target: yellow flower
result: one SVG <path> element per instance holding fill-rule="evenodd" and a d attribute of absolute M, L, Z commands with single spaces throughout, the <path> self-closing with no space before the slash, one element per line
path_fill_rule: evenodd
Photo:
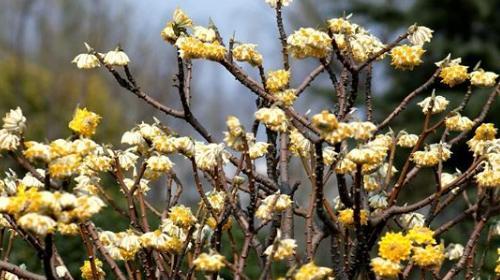
<path fill-rule="evenodd" d="M 278 241 L 277 247 L 272 257 L 274 261 L 275 260 L 283 260 L 295 254 L 295 250 L 297 246 L 296 241 L 293 239 L 283 239 Z M 275 245 L 271 245 L 265 250 L 264 254 L 270 256 L 273 251 L 273 246 Z"/>
<path fill-rule="evenodd" d="M 409 230 L 407 237 L 416 244 L 420 245 L 427 244 L 435 244 L 436 242 L 433 236 L 434 235 L 434 231 L 427 227 L 418 226 Z"/>
<path fill-rule="evenodd" d="M 456 64 L 457 65 L 452 65 L 442 68 L 441 73 L 440 71 L 441 82 L 451 87 L 452 87 L 465 81 L 469 76 L 467 72 L 467 66 Z"/>
<path fill-rule="evenodd" d="M 411 252 L 412 244 L 411 246 L 411 241 L 408 237 L 403 235 L 402 233 L 398 233 L 388 232 L 382 238 L 379 242 L 379 255 L 384 258 L 392 261 L 397 262 L 408 259 Z"/>
<path fill-rule="evenodd" d="M 292 56 L 298 59 L 303 59 L 309 57 L 322 58 L 327 57 L 331 50 L 331 39 L 327 33 L 311 28 L 301 28 L 297 31 L 296 31 L 287 38 L 287 42 L 289 51 Z"/>
<path fill-rule="evenodd" d="M 263 59 L 262 55 L 256 50 L 257 45 L 253 44 L 240 44 L 233 48 L 232 53 L 233 53 L 233 57 L 238 61 L 244 61 L 249 63 L 253 66 L 257 66 L 262 65 Z"/>
<path fill-rule="evenodd" d="M 196 222 L 196 218 L 192 215 L 191 209 L 183 205 L 178 205 L 171 208 L 170 207 L 169 218 L 177 225 L 185 228 L 192 225 Z"/>
<path fill-rule="evenodd" d="M 286 132 L 288 128 L 288 121 L 285 112 L 279 108 L 275 107 L 271 108 L 262 108 L 255 112 L 255 118 L 263 123 L 270 129 L 277 132 Z"/>
<path fill-rule="evenodd" d="M 415 146 L 418 140 L 418 135 L 412 134 L 405 134 L 401 136 L 398 139 L 397 145 L 401 147 L 407 148 L 411 148 Z"/>
<path fill-rule="evenodd" d="M 493 188 L 500 187 L 500 170 L 496 169 L 492 169 L 491 167 L 487 166 L 486 166 L 483 171 L 477 174 L 476 176 L 476 180 L 479 187 L 489 188 Z"/>
<path fill-rule="evenodd" d="M 466 117 L 462 117 L 462 116 L 458 114 L 452 117 L 446 118 L 445 123 L 445 124 L 449 131 L 456 131 L 460 132 L 465 131 L 472 129 L 473 123 L 473 121 Z"/>
<path fill-rule="evenodd" d="M 493 123 L 483 123 L 475 130 L 475 134 L 473 138 L 473 139 L 478 140 L 491 140 L 495 139 L 495 136 L 497 132 L 497 129 L 495 128 Z"/>
<path fill-rule="evenodd" d="M 179 54 L 181 58 L 186 59 L 199 59 L 201 58 L 218 61 L 218 60 L 222 60 L 226 52 L 225 47 L 221 45 L 217 40 L 211 43 L 206 43 L 194 37 L 188 36 L 182 36 L 178 38 L 175 44 L 179 50 Z"/>
<path fill-rule="evenodd" d="M 279 102 L 281 104 L 286 107 L 288 107 L 292 106 L 297 97 L 295 89 L 288 89 L 286 90 L 273 93 L 273 95 Z"/>
<path fill-rule="evenodd" d="M 333 270 L 327 267 L 320 267 L 314 264 L 314 262 L 310 262 L 306 264 L 301 266 L 298 270 L 293 279 L 296 280 L 307 280 L 324 279 L 328 276 L 332 276 Z"/>
<path fill-rule="evenodd" d="M 401 45 L 393 48 L 390 54 L 392 59 L 391 63 L 396 69 L 407 70 L 413 70 L 415 66 L 419 66 L 423 62 L 421 58 L 425 51 L 422 47 L 417 45 L 413 46 L 407 45 Z"/>
<path fill-rule="evenodd" d="M 339 211 L 338 218 L 340 223 L 341 223 L 345 226 L 353 226 L 354 224 L 354 213 L 353 209 L 349 208 Z M 368 221 L 368 214 L 366 210 L 361 210 L 360 213 L 360 222 L 362 225 L 366 225 Z"/>
<path fill-rule="evenodd" d="M 95 131 L 100 122 L 101 117 L 95 113 L 89 111 L 85 108 L 81 109 L 82 108 L 77 108 L 74 115 L 73 119 L 69 122 L 69 128 L 78 134 L 87 137 L 89 137 L 95 134 Z"/>
<path fill-rule="evenodd" d="M 200 270 L 212 272 L 218 271 L 223 268 L 225 267 L 224 261 L 225 257 L 221 255 L 216 253 L 212 253 L 208 254 L 206 253 L 202 253 L 193 261 L 194 267 L 195 265 L 196 270 Z"/>
<path fill-rule="evenodd" d="M 370 264 L 374 273 L 378 276 L 381 277 L 396 277 L 399 273 L 401 270 L 401 265 L 397 262 L 395 262 L 378 257 L 376 257 L 371 260 Z"/>
<path fill-rule="evenodd" d="M 324 110 L 320 113 L 315 115 L 311 118 L 312 125 L 319 130 L 324 134 L 327 134 L 338 128 L 339 124 L 337 119 L 335 115 L 331 113 L 326 110 Z"/>
<path fill-rule="evenodd" d="M 334 33 L 339 33 L 351 35 L 354 34 L 356 26 L 352 24 L 347 20 L 343 18 L 335 18 L 327 21 L 328 26 L 331 32 Z"/>
<path fill-rule="evenodd" d="M 493 72 L 487 72 L 482 69 L 480 69 L 470 73 L 470 80 L 472 85 L 477 86 L 490 87 L 495 85 L 498 74 L 497 74 Z"/>
<path fill-rule="evenodd" d="M 427 245 L 423 248 L 421 247 L 414 247 L 412 259 L 418 266 L 425 267 L 433 266 L 434 267 L 440 267 L 445 257 L 444 250 L 444 245 L 442 244 L 433 246 L 431 245 Z"/>
<path fill-rule="evenodd" d="M 86 280 L 91 280 L 91 279 L 95 280 L 93 276 L 90 260 L 86 260 L 83 265 L 80 269 L 82 278 Z M 102 280 L 105 279 L 105 275 L 106 275 L 103 269 L 102 268 L 103 264 L 101 260 L 97 259 L 94 260 L 96 271 L 96 275 L 97 273 L 98 280 Z"/>
<path fill-rule="evenodd" d="M 289 82 L 290 78 L 290 71 L 288 71 L 280 69 L 281 70 L 272 71 L 268 73 L 266 80 L 266 89 L 270 91 L 272 93 L 285 89 Z"/>

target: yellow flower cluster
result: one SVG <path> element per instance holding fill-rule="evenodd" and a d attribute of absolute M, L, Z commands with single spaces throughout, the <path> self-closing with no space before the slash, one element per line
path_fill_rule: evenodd
<path fill-rule="evenodd" d="M 269 92 L 274 93 L 285 89 L 288 85 L 290 78 L 290 71 L 289 71 L 281 69 L 279 70 L 269 72 L 266 78 L 266 88 Z"/>
<path fill-rule="evenodd" d="M 451 155 L 451 151 L 449 149 L 446 144 L 431 144 L 426 150 L 422 151 L 418 151 L 414 152 L 411 156 L 411 160 L 419 166 L 424 167 L 429 167 L 437 165 L 441 161 L 445 161 L 449 159 Z"/>
<path fill-rule="evenodd" d="M 288 258 L 294 255 L 295 254 L 295 250 L 297 246 L 296 241 L 293 239 L 282 239 L 277 241 L 276 248 L 272 257 L 273 260 L 283 260 Z M 273 248 L 275 245 L 273 244 L 266 248 L 266 249 L 263 254 L 270 256 L 273 252 Z"/>
<path fill-rule="evenodd" d="M 406 236 L 399 232 L 397 233 L 392 232 L 388 232 L 383 236 L 379 242 L 379 256 L 385 259 L 397 262 L 408 259 L 410 255 L 412 247 L 412 241 Z"/>
<path fill-rule="evenodd" d="M 95 131 L 100 122 L 101 117 L 95 113 L 89 111 L 85 108 L 81 109 L 82 108 L 77 108 L 74 115 L 73 119 L 69 123 L 69 128 L 79 135 L 86 137 L 89 137 L 95 134 Z"/>
<path fill-rule="evenodd" d="M 179 54 L 181 58 L 186 59 L 207 59 L 217 61 L 219 61 L 223 59 L 226 53 L 226 48 L 217 41 L 209 43 L 204 42 L 194 37 L 188 36 L 181 36 L 176 40 L 175 44 L 179 50 Z"/>
<path fill-rule="evenodd" d="M 104 280 L 106 275 L 106 274 L 102 268 L 103 264 L 101 260 L 96 258 L 94 261 L 96 272 L 98 279 L 95 279 L 92 270 L 92 266 L 90 261 L 86 260 L 81 268 L 80 267 L 81 273 L 81 277 L 86 280 Z"/>
<path fill-rule="evenodd" d="M 244 61 L 249 63 L 253 66 L 258 66 L 262 65 L 263 59 L 262 55 L 256 50 L 257 45 L 253 44 L 241 44 L 236 46 L 232 49 L 232 51 L 233 57 L 238 61 Z"/>
<path fill-rule="evenodd" d="M 355 221 L 354 220 L 354 210 L 350 208 L 342 210 L 340 210 L 338 214 L 338 221 L 346 227 L 350 227 L 354 226 Z M 360 213 L 360 224 L 363 225 L 367 225 L 368 221 L 368 212 L 365 210 L 361 210 Z"/>
<path fill-rule="evenodd" d="M 289 51 L 292 56 L 298 59 L 303 59 L 308 57 L 323 58 L 329 55 L 332 49 L 331 44 L 331 39 L 327 33 L 311 28 L 301 28 L 297 31 L 296 31 L 287 38 L 287 42 Z"/>
<path fill-rule="evenodd" d="M 286 107 L 288 107 L 292 106 L 297 97 L 295 89 L 287 89 L 283 91 L 279 91 L 272 94 L 277 100 L 277 103 L 275 104 L 280 104 Z"/>
<path fill-rule="evenodd" d="M 16 192 L 10 196 L 0 196 L 0 212 L 12 215 L 16 220 L 20 227 L 39 236 L 45 236 L 46 234 L 53 233 L 58 229 L 62 234 L 69 235 L 78 234 L 78 228 L 77 223 L 88 219 L 99 212 L 105 205 L 103 201 L 98 197 L 85 195 L 77 196 L 73 194 L 65 192 L 59 192 L 41 191 L 36 187 L 26 188 L 21 181 L 13 184 L 18 184 Z M 37 180 L 33 177 L 32 180 Z"/>
<path fill-rule="evenodd" d="M 335 18 L 327 21 L 329 30 L 333 33 L 333 38 L 343 54 L 352 56 L 355 62 L 363 62 L 383 49 L 385 46 L 380 40 L 371 34 L 364 28 L 350 22 L 345 18 Z M 376 59 L 382 59 L 385 55 L 381 55 Z"/>
<path fill-rule="evenodd" d="M 497 74 L 493 72 L 485 71 L 483 69 L 479 69 L 470 73 L 470 78 L 471 84 L 475 86 L 490 87 L 494 86 L 496 83 L 496 79 L 498 78 L 498 74 Z"/>
<path fill-rule="evenodd" d="M 402 134 L 398 139 L 397 145 L 401 147 L 407 148 L 411 148 L 415 146 L 418 140 L 418 135 L 412 134 Z"/>
<path fill-rule="evenodd" d="M 187 228 L 195 224 L 196 223 L 196 219 L 192 213 L 190 208 L 187 207 L 183 205 L 178 205 L 171 208 L 170 207 L 169 215 L 169 219 L 176 225 L 181 227 L 182 228 Z"/>
<path fill-rule="evenodd" d="M 291 130 L 289 135 L 290 139 L 289 144 L 289 149 L 292 154 L 298 157 L 308 158 L 310 157 L 311 149 L 311 142 L 305 137 L 296 129 L 295 128 Z"/>
<path fill-rule="evenodd" d="M 438 245 L 427 245 L 424 247 L 415 247 L 413 250 L 413 254 L 412 259 L 415 263 L 417 265 L 421 267 L 440 267 L 445 258 L 444 253 L 444 247 L 443 243 Z"/>
<path fill-rule="evenodd" d="M 206 28 L 202 26 L 196 26 L 194 27 L 193 28 L 193 36 L 201 41 L 206 43 L 210 43 L 216 40 L 216 32 L 211 28 Z"/>
<path fill-rule="evenodd" d="M 417 66 L 423 63 L 422 56 L 425 52 L 425 51 L 421 46 L 417 45 L 412 46 L 408 45 L 403 45 L 392 48 L 390 55 L 392 59 L 391 63 L 396 69 L 407 70 L 413 70 Z"/>
<path fill-rule="evenodd" d="M 194 151 L 195 160 L 199 168 L 203 170 L 210 171 L 214 170 L 217 165 L 219 160 L 226 161 L 226 153 L 224 150 L 224 145 L 222 144 L 210 143 L 212 144 L 204 144 L 201 142 L 195 142 Z"/>
<path fill-rule="evenodd" d="M 376 257 L 371 260 L 370 264 L 374 273 L 378 276 L 381 277 L 396 277 L 400 272 L 402 267 L 401 266 L 399 262 L 396 262 L 379 257 Z"/>
<path fill-rule="evenodd" d="M 441 82 L 449 86 L 449 87 L 453 87 L 458 84 L 462 83 L 466 80 L 467 80 L 469 76 L 467 70 L 467 68 L 469 67 L 458 64 L 453 64 L 455 65 L 450 65 L 442 68 L 440 74 L 439 74 L 441 78 Z"/>
<path fill-rule="evenodd" d="M 416 265 L 427 268 L 432 267 L 440 267 L 445 257 L 444 244 L 434 245 L 436 242 L 433 236 L 434 232 L 429 228 L 422 226 L 415 226 L 409 230 L 407 234 L 389 232 L 385 234 L 379 242 L 379 257 L 372 259 L 371 262 L 372 269 L 378 277 L 396 277 L 399 273 L 401 269 L 401 262 L 410 259 L 410 255 Z"/>
<path fill-rule="evenodd" d="M 289 195 L 277 193 L 266 197 L 261 203 L 255 212 L 255 216 L 263 220 L 270 220 L 274 213 L 282 212 L 289 208 L 292 204 L 292 201 Z"/>
<path fill-rule="evenodd" d="M 274 131 L 279 132 L 286 132 L 288 128 L 288 121 L 285 112 L 279 108 L 275 107 L 271 108 L 262 108 L 258 110 L 255 114 L 256 119 L 264 123 L 266 127 Z"/>
<path fill-rule="evenodd" d="M 320 113 L 315 115 L 311 118 L 311 122 L 313 126 L 314 127 L 320 131 L 322 135 L 326 135 L 338 128 L 339 124 L 337 119 L 335 115 L 325 110 L 324 110 Z"/>
<path fill-rule="evenodd" d="M 225 267 L 225 262 L 224 264 L 225 257 L 219 254 L 212 252 L 209 254 L 205 253 L 201 253 L 193 262 L 194 266 L 195 266 L 196 270 L 200 270 L 204 271 L 215 272 L 220 270 Z"/>
<path fill-rule="evenodd" d="M 493 123 L 483 123 L 476 129 L 473 138 L 466 142 L 472 152 L 474 152 L 474 155 L 482 155 L 486 153 L 488 147 L 492 146 L 493 142 L 496 140 L 496 136 L 497 130 Z"/>
<path fill-rule="evenodd" d="M 181 9 L 177 8 L 173 14 L 173 19 L 167 23 L 165 28 L 161 31 L 161 35 L 164 40 L 172 44 L 174 44 L 178 38 L 180 34 L 185 33 L 187 27 L 192 27 L 192 21 Z"/>
<path fill-rule="evenodd" d="M 472 129 L 473 123 L 470 119 L 466 117 L 462 117 L 459 113 L 454 116 L 446 118 L 445 123 L 446 126 L 449 131 L 457 131 L 459 132 L 468 131 Z"/>
<path fill-rule="evenodd" d="M 324 279 L 329 276 L 333 275 L 333 271 L 331 268 L 318 266 L 313 262 L 309 262 L 309 263 L 302 265 L 297 271 L 293 277 L 294 280 L 305 280 L 320 279 Z"/>

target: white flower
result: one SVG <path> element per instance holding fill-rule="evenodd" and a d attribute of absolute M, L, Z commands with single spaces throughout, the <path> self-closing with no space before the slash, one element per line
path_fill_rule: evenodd
<path fill-rule="evenodd" d="M 141 179 L 138 186 L 140 190 L 144 193 L 145 193 L 150 190 L 149 185 L 148 187 L 149 180 L 143 179 Z M 136 181 L 128 178 L 126 178 L 122 181 L 124 181 L 126 187 L 130 190 L 133 186 L 135 182 Z"/>
<path fill-rule="evenodd" d="M 449 102 L 446 98 L 441 96 L 437 96 L 433 97 L 432 96 L 426 98 L 418 104 L 422 109 L 422 111 L 425 115 L 428 112 L 431 104 L 431 101 L 434 97 L 434 100 L 432 108 L 432 114 L 436 114 L 444 111 L 449 103 Z"/>
<path fill-rule="evenodd" d="M 147 166 L 150 170 L 158 172 L 168 172 L 174 165 L 167 156 L 161 155 L 157 156 L 151 156 L 147 161 Z"/>
<path fill-rule="evenodd" d="M 123 135 L 121 139 L 121 143 L 123 144 L 134 145 L 140 145 L 145 144 L 145 141 L 140 132 L 136 131 L 126 131 Z"/>
<path fill-rule="evenodd" d="M 422 46 L 425 42 L 430 42 L 433 36 L 432 34 L 434 31 L 427 27 L 423 26 L 411 25 L 408 30 L 410 33 L 409 37 L 408 35 L 408 39 L 413 45 L 417 45 Z"/>
<path fill-rule="evenodd" d="M 20 139 L 19 136 L 12 134 L 8 131 L 5 129 L 1 129 L 0 132 L 0 151 L 3 150 L 13 151 L 16 150 L 20 143 Z"/>
<path fill-rule="evenodd" d="M 216 39 L 216 35 L 215 31 L 211 28 L 206 28 L 202 26 L 197 26 L 193 27 L 193 35 L 198 39 L 205 42 L 212 42 Z"/>
<path fill-rule="evenodd" d="M 23 114 L 22 110 L 18 107 L 14 110 L 11 110 L 7 113 L 3 119 L 3 128 L 12 133 L 22 133 L 23 131 L 26 127 L 26 119 Z"/>
<path fill-rule="evenodd" d="M 47 216 L 42 215 L 35 213 L 28 213 L 19 218 L 17 222 L 20 227 L 24 229 L 34 233 L 40 236 L 45 236 L 46 234 L 54 232 L 56 228 L 57 223 L 51 218 Z"/>
<path fill-rule="evenodd" d="M 92 54 L 84 53 L 76 56 L 72 61 L 72 63 L 76 64 L 78 69 L 91 69 L 95 68 L 100 67 L 99 59 L 94 55 Z"/>
<path fill-rule="evenodd" d="M 35 178 L 29 171 L 22 180 L 21 182 L 24 186 L 29 188 L 33 187 L 36 188 L 40 188 L 44 187 L 44 183 Z M 42 169 L 38 169 L 36 170 L 41 176 L 45 176 L 45 171 Z"/>
<path fill-rule="evenodd" d="M 104 56 L 104 63 L 108 65 L 119 66 L 123 66 L 128 65 L 129 61 L 130 62 L 129 58 L 126 53 L 120 50 L 115 50 L 107 52 Z"/>
<path fill-rule="evenodd" d="M 370 207 L 378 209 L 382 209 L 387 207 L 388 205 L 387 196 L 383 194 L 377 194 L 369 197 L 369 203 Z"/>
<path fill-rule="evenodd" d="M 69 275 L 69 271 L 67 269 L 64 265 L 60 265 L 56 267 L 56 275 L 61 278 L 63 278 L 68 275 Z"/>
<path fill-rule="evenodd" d="M 456 260 L 461 258 L 463 254 L 464 250 L 464 247 L 460 244 L 456 244 L 450 243 L 445 250 L 445 257 L 449 259 L 450 260 Z"/>
<path fill-rule="evenodd" d="M 276 7 L 278 3 L 278 1 L 280 1 L 282 6 L 287 6 L 294 0 L 265 0 L 265 2 L 273 8 L 277 8 Z"/>
<path fill-rule="evenodd" d="M 401 215 L 400 219 L 402 226 L 408 229 L 410 229 L 419 226 L 424 226 L 425 222 L 425 216 L 419 213 L 413 212 Z"/>
<path fill-rule="evenodd" d="M 268 151 L 269 144 L 264 142 L 257 142 L 254 144 L 249 146 L 249 154 L 250 158 L 255 159 L 264 156 Z"/>
<path fill-rule="evenodd" d="M 493 230 L 492 228 L 492 234 L 495 236 L 500 236 L 500 221 L 497 221 L 493 227 L 492 226 Z"/>
<path fill-rule="evenodd" d="M 138 157 L 134 152 L 136 152 L 137 148 L 131 148 L 124 151 L 118 153 L 118 161 L 120 165 L 124 170 L 128 170 L 133 167 L 134 167 L 137 161 Z"/>
<path fill-rule="evenodd" d="M 203 170 L 212 171 L 217 165 L 218 158 L 224 155 L 224 144 L 216 144 L 214 143 L 205 145 L 201 142 L 195 142 L 195 160 L 198 167 Z"/>

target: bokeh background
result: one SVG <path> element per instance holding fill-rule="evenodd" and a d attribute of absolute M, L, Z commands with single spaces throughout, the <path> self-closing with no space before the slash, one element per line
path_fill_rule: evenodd
<path fill-rule="evenodd" d="M 153 0 L 141 1 L 91 0 L 81 1 L 59 0 L 0 0 L 0 114 L 20 105 L 29 121 L 28 138 L 42 140 L 68 136 L 67 123 L 78 104 L 102 115 L 104 119 L 96 137 L 100 141 L 117 145 L 123 132 L 142 120 L 151 122 L 155 116 L 182 134 L 198 136 L 190 128 L 171 118 L 165 118 L 116 85 L 113 79 L 102 69 L 87 71 L 78 70 L 70 62 L 76 54 L 84 51 L 83 42 L 89 42 L 95 49 L 105 52 L 120 44 L 131 57 L 131 69 L 144 90 L 161 101 L 174 107 L 180 107 L 171 81 L 176 69 L 174 49 L 161 40 L 159 33 L 176 7 L 180 7 L 190 15 L 196 24 L 205 25 L 212 19 L 226 40 L 234 34 L 237 41 L 257 43 L 264 57 L 266 70 L 279 69 L 281 64 L 273 10 L 268 7 L 263 0 Z M 424 65 L 411 72 L 395 72 L 389 66 L 387 60 L 374 67 L 373 89 L 375 100 L 375 120 L 379 121 L 398 104 L 403 97 L 429 77 L 435 69 L 434 62 L 444 58 L 448 53 L 461 58 L 471 68 L 480 61 L 483 68 L 500 73 L 500 0 L 296 0 L 284 12 L 287 33 L 299 27 L 320 27 L 326 19 L 353 13 L 353 21 L 364 26 L 385 41 L 390 41 L 415 22 L 435 30 L 434 39 L 427 47 Z M 248 127 L 255 109 L 253 96 L 219 66 L 210 62 L 195 61 L 193 79 L 193 107 L 197 115 L 218 139 L 222 139 L 225 117 L 230 114 L 239 117 Z M 296 105 L 297 111 L 318 110 L 334 106 L 327 76 L 322 74 L 307 92 L 301 96 Z M 76 273 L 84 257 L 78 238 L 57 237 L 57 242 L 71 270 Z M 394 131 L 405 130 L 414 133 L 419 131 L 421 114 L 415 106 L 411 106 L 390 126 Z M 16 242 L 11 259 L 15 264 L 25 263 L 32 271 L 41 269 L 33 251 L 20 242 Z M 430 177 L 423 172 L 403 195 L 405 201 L 412 201 L 432 191 Z M 486 256 L 486 263 L 482 271 L 482 277 L 492 276 L 496 249 L 499 239 L 490 241 L 490 250 L 483 249 L 487 245 L 485 235 L 479 244 Z M 316 66 L 318 62 L 305 60 L 292 63 L 293 85 L 298 85 L 309 71 Z M 463 171 L 471 159 L 464 144 L 453 148 L 454 156 L 451 161 L 454 167 L 446 171 L 453 172 L 455 167 Z M 98 216 L 97 224 L 109 230 L 122 230 L 126 227 L 111 210 Z M 476 90 L 465 112 L 473 119 L 480 110 L 488 91 Z M 472 224 L 464 223 L 457 226 L 444 236 L 448 242 L 464 242 Z M 465 91 L 465 86 L 457 86 L 451 90 L 436 84 L 437 93 L 451 99 L 453 107 L 458 104 Z M 442 214 L 436 222 L 449 218 L 465 209 L 464 200 L 458 200 L 449 211 Z M 486 121 L 500 123 L 500 105 L 497 101 Z M 9 164 L 7 160 L 0 158 L 0 167 L 4 170 Z M 106 186 L 109 192 L 117 194 L 116 185 Z M 161 202 L 150 197 L 152 203 L 161 207 Z M 185 203 L 194 203 L 188 192 Z M 151 193 L 161 193 L 161 186 L 157 186 Z M 328 195 L 333 198 L 335 192 L 331 189 Z M 402 157 L 396 160 L 401 165 Z"/>

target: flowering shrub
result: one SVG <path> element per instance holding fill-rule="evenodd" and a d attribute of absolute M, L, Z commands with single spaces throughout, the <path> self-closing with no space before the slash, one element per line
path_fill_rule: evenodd
<path fill-rule="evenodd" d="M 393 42 L 383 43 L 367 30 L 344 17 L 329 19 L 321 29 L 301 28 L 288 36 L 283 29 L 282 10 L 292 0 L 265 0 L 276 12 L 283 69 L 265 72 L 263 58 L 255 44 L 223 39 L 215 26 L 198 26 L 179 8 L 161 32 L 161 37 L 177 51 L 177 83 L 182 109 L 175 109 L 159 102 L 142 90 L 129 68 L 130 59 L 121 48 L 102 54 L 86 44 L 87 52 L 77 55 L 73 61 L 80 70 L 104 66 L 121 87 L 168 116 L 181 119 L 195 130 L 204 140 L 178 134 L 161 122 L 141 123 L 123 133 L 120 145 L 97 144 L 92 138 L 103 118 L 86 108 L 77 108 L 67 127 L 73 132 L 64 138 L 44 141 L 24 137 L 30 123 L 19 107 L 6 113 L 0 133 L 0 153 L 13 159 L 25 172 L 10 171 L 0 182 L 0 224 L 32 247 L 41 258 L 47 279 L 73 279 L 53 241 L 68 235 L 80 235 L 88 258 L 81 265 L 81 277 L 85 279 L 191 279 L 197 275 L 216 277 L 222 273 L 236 279 L 249 279 L 246 269 L 251 251 L 257 255 L 260 278 L 313 279 L 408 278 L 415 269 L 439 279 L 452 279 L 462 272 L 469 278 L 481 267 L 477 243 L 482 233 L 490 226 L 490 235 L 500 235 L 500 225 L 489 222 L 500 213 L 499 195 L 500 179 L 500 144 L 495 126 L 483 121 L 499 93 L 498 75 L 475 66 L 472 71 L 457 58 L 447 57 L 436 63 L 435 73 L 419 87 L 407 95 L 389 115 L 379 121 L 374 119 L 370 91 L 372 64 L 390 57 L 390 65 L 402 71 L 410 71 L 424 63 L 425 45 L 431 40 L 433 31 L 427 27 L 413 25 Z M 191 109 L 191 62 L 195 59 L 209 60 L 221 65 L 256 96 L 257 104 L 252 127 L 246 127 L 234 116 L 227 116 L 227 132 L 209 132 Z M 320 73 L 326 73 L 331 80 L 336 106 L 308 115 L 294 110 L 294 103 Z M 423 121 L 421 130 L 413 133 L 388 129 L 389 124 L 409 106 L 421 106 Z M 429 169 L 434 176 L 434 192 L 430 194 L 415 193 L 415 202 L 400 201 L 400 194 L 423 169 Z M 130 226 L 117 233 L 97 226 L 92 221 L 104 207 L 112 207 Z M 449 87 L 466 84 L 467 90 L 460 105 L 453 109 L 446 98 L 427 91 L 437 82 Z M 445 231 L 469 218 L 475 220 L 466 244 L 454 244 L 440 238 Z M 290 58 L 315 60 L 320 65 L 299 84 L 291 79 Z M 492 87 L 479 114 L 472 119 L 462 114 L 476 87 Z M 461 142 L 466 142 L 474 159 L 466 170 L 448 173 L 455 168 L 451 148 Z M 467 199 L 468 209 L 440 224 L 435 219 L 467 190 L 476 196 Z M 6 279 L 46 279 L 3 260 L 0 264 Z M 167 186 L 161 209 L 156 209 L 145 199 L 157 181 Z M 193 186 L 183 186 L 176 174 L 176 160 L 188 161 L 192 170 Z M 187 188 L 196 189 L 199 201 L 195 208 L 180 204 L 179 199 Z M 367 79 L 362 115 L 356 113 L 360 84 Z M 330 260 L 320 262 L 315 255 L 323 244 L 330 246 Z M 289 173 L 292 160 L 301 163 L 307 178 Z M 247 63 L 258 72 L 261 81 L 254 80 L 237 62 Z M 256 162 L 265 157 L 266 174 L 257 173 Z M 273 264 L 288 268 L 284 275 L 272 275 Z M 332 199 L 325 196 L 326 188 L 334 189 L 338 196 Z M 259 129 L 265 129 L 267 139 L 259 141 L 256 136 Z M 121 197 L 113 197 L 108 194 L 111 188 L 119 188 Z M 116 184 L 104 185 L 103 178 L 110 174 Z M 431 143 L 428 139 L 431 134 L 441 135 L 438 143 Z M 241 242 L 233 237 L 232 231 L 239 231 L 244 236 Z M 406 159 L 400 167 L 394 160 L 399 154 Z M 411 103 L 419 94 L 426 97 L 417 104 Z M 297 200 L 299 196 L 310 197 L 304 204 Z M 304 228 L 293 228 L 301 220 L 305 222 Z M 495 271 L 500 275 L 500 262 Z"/>

